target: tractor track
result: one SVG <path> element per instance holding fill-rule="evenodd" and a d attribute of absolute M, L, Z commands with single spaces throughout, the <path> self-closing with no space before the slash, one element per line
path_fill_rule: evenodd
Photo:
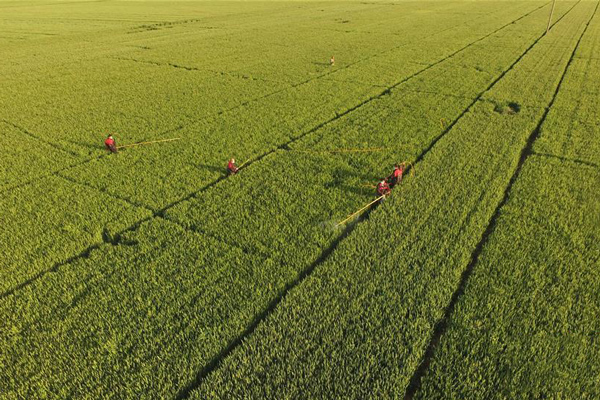
<path fill-rule="evenodd" d="M 460 281 L 449 302 L 442 317 L 436 324 L 420 363 L 413 375 L 407 388 L 404 398 L 406 400 L 412 400 L 420 388 L 422 380 L 428 369 L 440 340 L 447 330 L 449 321 L 461 296 L 464 292 L 469 279 L 489 238 L 495 230 L 500 212 L 509 199 L 511 190 L 521 171 L 522 167 L 529 156 L 537 154 L 532 151 L 533 145 L 539 135 L 542 126 L 559 92 L 567 72 L 574 58 L 576 52 L 586 32 L 589 25 L 596 14 L 600 2 L 598 2 L 593 12 L 579 38 L 565 67 L 551 99 L 536 127 L 530 134 L 525 145 L 521 151 L 518 163 L 505 189 L 501 200 L 496 207 L 489 222 L 473 252 L 469 263 L 461 275 Z"/>
<path fill-rule="evenodd" d="M 51 141 L 44 139 L 36 135 L 23 127 L 5 119 L 1 119 L 0 122 L 3 122 L 8 125 L 13 127 L 17 130 L 26 135 L 57 150 L 61 152 L 66 153 L 78 157 L 80 154 L 64 148 Z"/>
<path fill-rule="evenodd" d="M 600 165 L 596 164 L 592 162 L 573 158 L 566 157 L 558 155 L 546 153 L 542 153 L 531 151 L 530 155 L 540 157 L 551 158 L 560 160 L 565 162 L 574 163 L 582 166 L 594 168 L 599 169 Z"/>

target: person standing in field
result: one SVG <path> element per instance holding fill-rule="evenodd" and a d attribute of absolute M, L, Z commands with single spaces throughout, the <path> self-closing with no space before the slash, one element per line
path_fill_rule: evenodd
<path fill-rule="evenodd" d="M 112 153 L 117 153 L 118 149 L 117 151 L 116 143 L 112 135 L 110 133 L 104 143 L 107 150 L 108 150 Z"/>
<path fill-rule="evenodd" d="M 231 175 L 236 174 L 239 170 L 240 169 L 236 166 L 235 159 L 233 158 L 231 158 L 228 163 L 227 168 L 229 175 Z"/>
<path fill-rule="evenodd" d="M 335 63 L 335 59 L 333 55 L 332 55 L 330 59 L 330 66 L 334 66 Z"/>
<path fill-rule="evenodd" d="M 392 173 L 388 178 L 388 179 L 390 183 L 389 185 L 392 189 L 395 185 L 400 183 L 402 179 L 403 174 L 405 167 L 405 163 L 401 163 L 400 165 L 396 164 Z"/>

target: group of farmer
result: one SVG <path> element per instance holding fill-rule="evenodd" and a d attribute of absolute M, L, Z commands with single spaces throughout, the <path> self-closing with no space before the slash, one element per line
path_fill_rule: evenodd
<path fill-rule="evenodd" d="M 380 197 L 384 198 L 389 195 L 394 187 L 401 182 L 402 178 L 405 168 L 405 162 L 400 164 L 396 164 L 392 172 L 386 179 L 382 179 L 378 184 L 376 188 L 377 193 Z"/>
<path fill-rule="evenodd" d="M 390 194 L 392 189 L 401 182 L 405 168 L 405 163 L 395 164 L 393 171 L 387 178 L 383 179 L 377 184 L 376 189 L 377 194 L 383 199 Z M 117 153 L 118 151 L 114 137 L 110 133 L 104 142 L 106 149 L 112 153 Z M 234 158 L 232 158 L 228 161 L 227 168 L 228 175 L 232 175 L 238 173 L 239 169 Z"/>
<path fill-rule="evenodd" d="M 381 180 L 376 187 L 377 194 L 383 199 L 390 194 L 392 189 L 398 184 L 402 181 L 402 179 L 406 165 L 405 163 L 395 164 L 393 170 L 391 174 L 386 178 Z M 238 173 L 239 167 L 237 166 L 234 158 L 231 158 L 228 163 L 227 168 L 228 174 L 231 175 Z"/>

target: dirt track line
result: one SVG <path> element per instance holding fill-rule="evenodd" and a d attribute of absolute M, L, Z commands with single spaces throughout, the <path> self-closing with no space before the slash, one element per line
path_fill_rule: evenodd
<path fill-rule="evenodd" d="M 13 127 L 22 133 L 53 148 L 62 152 L 78 157 L 80 156 L 80 154 L 64 148 L 50 141 L 36 135 L 25 128 L 10 121 L 1 118 L 0 122 L 3 122 Z"/>
<path fill-rule="evenodd" d="M 541 157 L 552 158 L 567 162 L 574 163 L 585 166 L 595 168 L 600 168 L 600 165 L 588 161 L 572 158 L 562 156 L 553 154 L 545 153 L 540 153 L 532 151 L 530 155 Z"/>
<path fill-rule="evenodd" d="M 448 328 L 448 323 L 456 306 L 460 297 L 464 292 L 467 283 L 477 263 L 485 245 L 493 232 L 496 226 L 500 211 L 507 202 L 514 183 L 517 179 L 526 160 L 529 156 L 535 154 L 532 151 L 533 144 L 538 137 L 542 126 L 556 98 L 577 49 L 591 21 L 595 15 L 600 1 L 596 6 L 594 12 L 588 21 L 577 43 L 565 68 L 551 100 L 540 120 L 537 126 L 531 133 L 527 140 L 526 144 L 522 149 L 517 166 L 504 192 L 504 196 L 497 206 L 471 257 L 471 260 L 463 272 L 458 286 L 454 292 L 442 318 L 435 325 L 432 336 L 424 353 L 421 362 L 415 371 L 407 388 L 404 399 L 406 400 L 413 399 L 415 395 L 421 386 L 422 379 L 427 371 L 435 352 L 437 346 Z"/>

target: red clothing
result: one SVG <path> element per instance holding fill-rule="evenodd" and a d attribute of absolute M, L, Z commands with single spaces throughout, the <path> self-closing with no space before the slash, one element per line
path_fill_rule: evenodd
<path fill-rule="evenodd" d="M 106 149 L 110 151 L 112 153 L 117 153 L 118 150 L 116 146 L 115 145 L 115 140 L 111 137 L 110 137 L 105 140 L 105 145 Z"/>
<path fill-rule="evenodd" d="M 238 171 L 238 167 L 233 162 L 229 161 L 227 168 L 230 173 L 236 173 Z"/>
<path fill-rule="evenodd" d="M 393 177 L 396 178 L 401 177 L 403 174 L 403 169 L 401 168 L 395 168 L 393 172 Z"/>
<path fill-rule="evenodd" d="M 387 183 L 388 182 L 382 182 L 378 184 L 377 189 L 377 193 L 381 196 L 389 194 L 392 191 Z"/>

